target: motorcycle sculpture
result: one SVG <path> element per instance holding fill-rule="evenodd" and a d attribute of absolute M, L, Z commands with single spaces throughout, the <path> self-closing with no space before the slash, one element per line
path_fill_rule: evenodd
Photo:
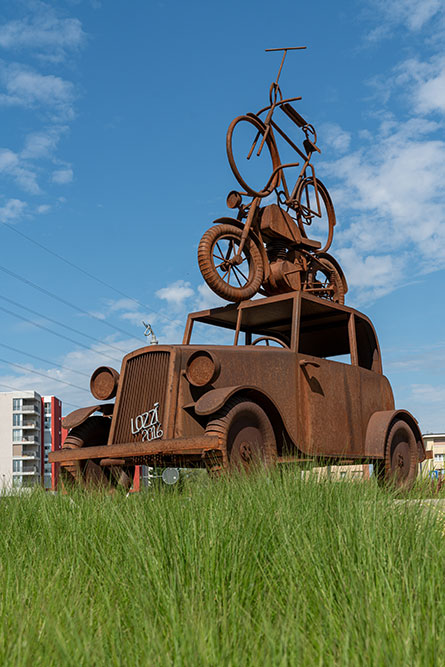
<path fill-rule="evenodd" d="M 232 171 L 243 190 L 230 192 L 227 198 L 227 207 L 238 210 L 237 218 L 225 217 L 215 220 L 215 225 L 204 233 L 198 248 L 198 261 L 201 272 L 209 287 L 222 298 L 235 302 L 249 299 L 259 292 L 266 295 L 302 290 L 342 304 L 348 287 L 339 263 L 327 251 L 332 243 L 334 227 L 336 223 L 334 208 L 328 190 L 316 176 L 311 160 L 314 153 L 319 152 L 316 131 L 295 109 L 290 103 L 302 97 L 283 98 L 278 82 L 287 52 L 305 47 L 266 50 L 284 52 L 276 80 L 271 84 L 269 94 L 270 104 L 254 114 L 250 113 L 235 118 L 229 126 L 226 139 L 227 154 Z M 302 165 L 292 189 L 288 185 L 284 171 L 300 166 L 300 162 L 282 163 L 274 134 L 281 136 L 303 161 Z M 249 184 L 239 164 L 244 161 L 256 168 L 250 161 L 253 156 L 268 163 L 268 180 L 260 187 Z M 304 137 L 302 151 L 275 121 L 273 117 L 275 109 L 281 109 L 289 119 L 303 131 Z M 308 237 L 304 227 L 312 225 L 315 229 L 315 238 Z M 261 206 L 262 201 L 275 195 L 276 202 Z M 250 197 L 245 205 L 242 197 Z M 264 120 L 260 116 L 266 113 Z"/>

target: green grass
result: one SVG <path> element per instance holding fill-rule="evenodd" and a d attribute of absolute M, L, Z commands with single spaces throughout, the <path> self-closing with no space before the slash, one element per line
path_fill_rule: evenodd
<path fill-rule="evenodd" d="M 445 663 L 445 618 L 444 549 L 445 517 L 433 505 L 405 502 L 372 483 L 316 482 L 299 480 L 291 469 L 268 476 L 194 483 L 181 490 L 158 490 L 129 496 L 86 493 L 56 496 L 39 491 L 28 496 L 0 498 L 0 664 L 5 665 L 343 665 L 437 665 Z"/>

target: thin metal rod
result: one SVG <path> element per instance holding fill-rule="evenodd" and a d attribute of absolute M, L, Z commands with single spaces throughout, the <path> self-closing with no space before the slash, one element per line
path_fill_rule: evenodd
<path fill-rule="evenodd" d="M 282 50 L 286 51 L 291 50 L 299 50 L 308 48 L 305 46 L 300 46 L 302 47 L 291 47 L 273 48 L 265 49 L 266 52 L 280 51 Z"/>

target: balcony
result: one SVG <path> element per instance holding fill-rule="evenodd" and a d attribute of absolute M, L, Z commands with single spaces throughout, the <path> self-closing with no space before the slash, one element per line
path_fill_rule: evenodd
<path fill-rule="evenodd" d="M 15 409 L 13 409 L 13 412 L 22 413 L 34 413 L 38 415 L 40 414 L 40 406 L 36 405 L 23 405 L 19 408 Z"/>
<path fill-rule="evenodd" d="M 33 476 L 39 476 L 39 471 L 36 466 L 35 469 L 28 469 L 12 473 L 14 477 L 25 475 L 28 477 Z"/>
<path fill-rule="evenodd" d="M 13 442 L 14 444 L 27 443 L 38 444 L 38 442 L 37 438 L 33 435 L 24 435 L 18 440 L 14 440 Z"/>
<path fill-rule="evenodd" d="M 28 450 L 30 451 L 23 451 L 22 454 L 13 456 L 13 460 L 31 460 L 40 459 L 40 456 L 38 452 L 33 450 Z"/>

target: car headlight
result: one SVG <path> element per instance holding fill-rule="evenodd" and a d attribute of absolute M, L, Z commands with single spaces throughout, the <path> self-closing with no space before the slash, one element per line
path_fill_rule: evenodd
<path fill-rule="evenodd" d="M 197 351 L 192 354 L 188 360 L 185 373 L 188 380 L 193 386 L 201 387 L 210 384 L 216 380 L 220 372 L 220 363 L 218 359 L 213 353 L 206 351 Z"/>
<path fill-rule="evenodd" d="M 119 373 L 114 369 L 110 367 L 101 366 L 94 371 L 91 377 L 90 384 L 90 390 L 94 397 L 99 400 L 107 400 L 115 397 L 116 395 L 119 379 Z"/>

